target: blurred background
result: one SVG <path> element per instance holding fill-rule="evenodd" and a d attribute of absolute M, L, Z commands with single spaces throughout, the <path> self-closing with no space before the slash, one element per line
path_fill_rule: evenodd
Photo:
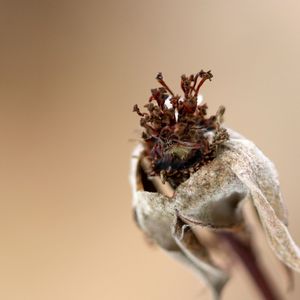
<path fill-rule="evenodd" d="M 154 247 L 150 247 L 132 220 L 131 197 L 128 175 L 131 152 L 135 143 L 128 140 L 138 138 L 139 118 L 131 112 L 134 104 L 142 105 L 150 95 L 150 89 L 157 86 L 155 78 L 158 71 L 162 71 L 167 82 L 179 93 L 179 75 L 211 69 L 214 75 L 213 81 L 206 84 L 202 92 L 212 114 L 221 103 L 226 106 L 226 124 L 253 140 L 275 163 L 279 171 L 283 191 L 289 211 L 290 230 L 296 241 L 300 243 L 299 155 L 300 73 L 300 50 L 299 1 L 239 0 L 216 1 L 212 0 L 93 1 L 89 0 L 32 1 L 0 0 L 0 7 L 0 267 L 0 299 L 13 300 L 118 300 L 153 300 L 210 299 L 209 293 L 195 275 Z M 224 291 L 224 299 L 260 299 L 243 268 L 236 266 L 232 279 Z M 296 274 L 294 291 L 286 294 L 286 278 L 276 268 L 276 261 L 268 248 L 264 247 L 264 258 L 274 281 L 280 286 L 286 299 L 300 299 L 300 277 Z"/>

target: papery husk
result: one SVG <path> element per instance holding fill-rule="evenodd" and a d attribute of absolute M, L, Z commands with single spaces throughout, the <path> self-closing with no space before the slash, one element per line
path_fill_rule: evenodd
<path fill-rule="evenodd" d="M 206 245 L 202 244 L 189 228 L 191 224 L 201 226 L 215 230 L 225 230 L 234 232 L 241 228 L 246 228 L 247 221 L 243 214 L 243 204 L 248 200 L 252 202 L 257 211 L 269 244 L 274 252 L 280 260 L 293 270 L 300 272 L 300 252 L 298 247 L 294 242 L 287 228 L 287 213 L 280 190 L 277 173 L 273 164 L 253 143 L 232 130 L 228 129 L 230 139 L 221 146 L 214 160 L 202 167 L 187 180 L 178 186 L 171 197 L 163 194 L 144 191 L 141 181 L 140 170 L 143 148 L 140 144 L 133 154 L 131 179 L 133 194 L 133 206 L 137 222 L 142 230 L 161 247 L 174 256 L 179 257 L 194 268 L 198 272 L 213 291 L 214 299 L 218 299 L 223 288 L 229 277 L 226 270 L 219 268 L 211 259 Z"/>

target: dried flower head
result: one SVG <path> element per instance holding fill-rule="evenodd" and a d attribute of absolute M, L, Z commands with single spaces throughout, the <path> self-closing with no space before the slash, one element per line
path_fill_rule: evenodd
<path fill-rule="evenodd" d="M 144 130 L 142 137 L 144 141 L 145 154 L 151 163 L 151 175 L 159 174 L 164 182 L 166 179 L 174 188 L 182 182 L 189 178 L 190 174 L 196 171 L 211 160 L 215 158 L 217 150 L 222 143 L 228 139 L 228 135 L 225 129 L 220 126 L 225 109 L 222 105 L 214 116 L 207 117 L 207 104 L 201 104 L 201 97 L 199 93 L 200 88 L 206 80 L 210 80 L 213 76 L 210 71 L 207 72 L 201 71 L 195 75 L 186 76 L 182 74 L 181 81 L 181 86 L 184 96 L 175 95 L 165 82 L 161 73 L 158 74 L 156 78 L 162 87 L 150 90 L 152 94 L 148 102 L 145 106 L 149 112 L 143 114 L 136 104 L 133 109 L 141 118 L 140 123 Z"/>
<path fill-rule="evenodd" d="M 224 108 L 220 108 L 216 114 L 210 117 L 206 117 L 207 105 L 199 103 L 199 89 L 206 80 L 212 78 L 211 72 L 201 72 L 187 77 L 183 75 L 181 79 L 181 87 L 184 93 L 182 97 L 175 95 L 164 81 L 161 74 L 156 77 L 162 87 L 153 90 L 149 102 L 145 105 L 149 111 L 143 114 L 136 105 L 134 109 L 141 117 L 141 125 L 144 129 L 143 142 L 135 149 L 132 159 L 131 181 L 133 192 L 133 205 L 136 222 L 144 233 L 166 251 L 194 268 L 211 288 L 215 299 L 219 299 L 222 290 L 229 277 L 228 264 L 223 264 L 212 254 L 215 250 L 220 258 L 225 251 L 227 256 L 232 256 L 232 252 L 236 252 L 251 273 L 265 299 L 279 299 L 276 294 L 265 279 L 256 261 L 251 239 L 253 234 L 245 212 L 245 203 L 251 203 L 257 214 L 270 246 L 279 259 L 287 266 L 296 271 L 300 272 L 300 251 L 287 230 L 287 216 L 280 189 L 277 173 L 273 164 L 253 143 L 232 130 L 221 127 Z M 224 243 L 230 246 L 231 251 L 227 252 Z"/>

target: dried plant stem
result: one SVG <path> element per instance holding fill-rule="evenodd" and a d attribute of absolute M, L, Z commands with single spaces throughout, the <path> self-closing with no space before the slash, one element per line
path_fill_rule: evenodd
<path fill-rule="evenodd" d="M 226 242 L 239 258 L 242 263 L 247 270 L 255 285 L 256 285 L 262 296 L 266 300 L 279 300 L 281 299 L 274 286 L 260 266 L 256 258 L 253 250 L 249 244 L 242 241 L 231 233 L 227 232 L 222 232 L 224 233 L 219 233 L 220 237 Z"/>

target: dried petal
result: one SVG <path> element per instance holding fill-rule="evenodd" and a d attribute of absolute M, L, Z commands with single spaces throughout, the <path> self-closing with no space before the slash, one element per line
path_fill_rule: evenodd
<path fill-rule="evenodd" d="M 209 255 L 207 245 L 202 245 L 191 230 L 187 231 L 189 223 L 215 229 L 234 230 L 245 223 L 242 207 L 245 200 L 252 201 L 257 211 L 270 245 L 277 256 L 288 266 L 296 271 L 300 271 L 300 252 L 298 247 L 291 238 L 287 228 L 287 214 L 280 191 L 277 173 L 271 161 L 251 142 L 228 128 L 230 139 L 221 146 L 215 159 L 203 166 L 188 179 L 177 187 L 173 196 L 169 197 L 159 193 L 144 191 L 141 179 L 139 163 L 143 153 L 143 147 L 139 146 L 136 150 L 132 171 L 132 183 L 134 198 L 134 207 L 139 225 L 146 234 L 164 249 L 194 267 L 202 276 L 213 291 L 216 300 L 219 296 L 221 291 L 227 280 L 228 275 L 214 264 Z"/>
<path fill-rule="evenodd" d="M 287 212 L 283 202 L 276 170 L 274 166 L 266 156 L 251 142 L 243 138 L 237 138 L 230 143 L 234 143 L 234 152 L 232 152 L 232 160 L 238 163 L 232 164 L 232 168 L 243 183 L 248 187 L 253 203 L 257 210 L 269 243 L 276 255 L 288 266 L 296 271 L 300 272 L 300 250 L 293 240 L 287 228 Z"/>
<path fill-rule="evenodd" d="M 205 245 L 201 244 L 199 240 L 192 231 L 186 223 L 184 223 L 179 217 L 176 219 L 176 223 L 174 227 L 174 238 L 178 245 L 182 251 L 182 255 L 186 257 L 186 263 L 191 264 L 195 270 L 207 284 L 211 289 L 215 300 L 219 299 L 223 288 L 229 278 L 229 275 L 214 264 L 209 255 L 209 253 Z"/>
<path fill-rule="evenodd" d="M 201 245 L 199 241 L 191 230 L 185 231 L 189 226 L 177 216 L 174 198 L 170 198 L 161 194 L 148 192 L 142 190 L 141 177 L 139 173 L 139 153 L 142 154 L 142 149 L 139 145 L 135 151 L 132 160 L 132 174 L 131 181 L 133 189 L 134 200 L 133 204 L 136 220 L 139 226 L 147 236 L 165 250 L 172 256 L 193 268 L 207 284 L 211 289 L 215 300 L 218 300 L 222 290 L 229 277 L 227 273 L 214 265 L 205 246 Z"/>

